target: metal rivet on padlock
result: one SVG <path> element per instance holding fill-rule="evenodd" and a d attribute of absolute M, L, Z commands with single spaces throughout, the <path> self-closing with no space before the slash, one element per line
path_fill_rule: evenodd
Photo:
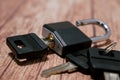
<path fill-rule="evenodd" d="M 77 21 L 77 25 L 76 23 L 77 26 L 82 25 L 91 24 L 95 24 L 100 25 L 103 29 L 104 27 L 105 32 L 106 32 L 103 36 L 99 36 L 92 38 L 87 37 L 84 33 L 71 23 L 67 21 L 63 22 L 54 23 L 46 24 L 43 26 L 43 29 L 42 34 L 45 39 L 45 40 L 52 50 L 54 51 L 59 55 L 63 57 L 66 57 L 64 56 L 68 53 L 71 53 L 75 51 L 85 49 L 90 47 L 92 43 L 92 42 L 96 42 L 108 39 L 110 37 L 111 33 L 109 26 L 108 26 L 102 21 L 95 19 L 87 19 L 85 20 Z"/>

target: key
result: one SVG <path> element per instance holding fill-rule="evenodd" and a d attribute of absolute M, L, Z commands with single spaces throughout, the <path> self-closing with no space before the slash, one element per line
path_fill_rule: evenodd
<path fill-rule="evenodd" d="M 74 52 L 73 54 L 67 54 L 66 57 L 69 61 L 69 62 L 63 64 L 63 65 L 58 65 L 60 66 L 55 67 L 45 70 L 42 72 L 42 76 L 47 77 L 51 76 L 49 75 L 55 75 L 53 74 L 69 71 L 71 68 L 72 72 L 74 70 L 79 70 L 80 72 L 87 73 L 91 73 L 91 75 L 95 75 L 97 71 L 98 73 L 100 71 L 105 72 L 105 71 L 114 72 L 120 72 L 120 68 L 119 70 L 120 64 L 119 66 L 120 62 L 119 63 L 120 58 L 119 60 L 120 53 L 119 51 L 111 50 L 113 51 L 109 50 L 112 49 L 114 46 L 114 44 L 111 45 L 105 49 L 93 48 L 86 49 L 81 51 Z M 69 68 L 69 65 L 66 64 L 70 64 L 74 65 L 73 67 Z M 111 66 L 110 62 L 111 63 L 113 63 L 112 66 L 113 64 L 114 68 L 109 66 Z M 106 53 L 105 51 L 109 51 L 111 52 Z M 68 67 L 64 66 L 64 65 L 68 65 L 66 66 Z M 113 54 L 110 54 L 111 53 Z M 113 57 L 115 58 L 112 58 Z M 90 58 L 92 59 L 89 59 Z"/>
<path fill-rule="evenodd" d="M 67 53 L 71 53 L 81 50 L 88 48 L 91 46 L 92 42 L 96 42 L 105 40 L 109 38 L 111 34 L 111 30 L 110 30 L 109 26 L 102 21 L 95 19 L 87 19 L 85 20 L 77 21 L 77 26 L 89 24 L 96 24 L 100 26 L 105 30 L 105 34 L 103 36 L 99 36 L 91 38 L 90 38 L 84 34 L 84 33 L 71 23 L 67 21 L 54 23 L 47 24 L 43 25 L 43 27 L 42 34 L 46 41 L 47 40 L 49 40 L 47 41 L 51 43 L 49 44 L 53 46 L 52 47 L 50 46 L 51 49 L 56 52 L 59 56 L 64 57 L 65 57 Z"/>
<path fill-rule="evenodd" d="M 83 51 L 78 51 L 74 53 L 73 54 L 75 55 L 69 54 L 68 53 L 66 57 L 69 61 L 69 62 L 59 65 L 55 67 L 50 68 L 43 71 L 42 72 L 41 76 L 46 77 L 48 77 L 52 75 L 57 74 L 64 72 L 71 72 L 79 69 L 81 71 L 85 73 L 89 72 L 88 71 L 89 66 L 88 66 L 87 62 L 88 62 L 87 56 L 87 52 L 86 51 L 88 50 L 81 50 Z"/>
<path fill-rule="evenodd" d="M 41 75 L 43 77 L 48 77 L 52 75 L 57 74 L 64 72 L 71 72 L 75 70 L 76 70 L 77 66 L 69 62 L 68 62 L 66 63 L 65 63 L 61 65 L 59 65 L 55 67 L 53 67 L 49 69 L 43 71 Z"/>
<path fill-rule="evenodd" d="M 47 45 L 34 33 L 30 33 L 28 34 L 20 35 L 8 37 L 6 42 L 9 48 L 10 48 L 17 59 L 22 61 L 23 58 L 23 60 L 26 59 L 31 58 L 35 58 L 39 57 L 45 53 L 48 49 Z"/>
<path fill-rule="evenodd" d="M 104 79 L 107 80 L 120 80 L 120 77 L 118 73 L 105 72 L 104 73 Z M 105 51 L 107 53 L 108 53 L 115 47 L 117 43 L 115 42 L 113 43 L 106 48 Z"/>
<path fill-rule="evenodd" d="M 101 71 L 105 72 L 104 73 L 104 79 L 107 80 L 120 80 L 119 74 L 120 72 L 119 66 L 120 68 L 120 61 L 119 63 L 120 58 L 119 60 L 120 56 L 119 57 L 120 53 L 119 51 L 117 51 L 111 50 L 116 46 L 116 42 L 113 43 L 109 45 L 109 46 L 105 48 L 104 52 L 101 53 L 103 54 L 99 54 L 103 56 L 96 56 L 98 57 L 94 56 L 95 59 L 96 57 L 96 60 L 93 60 L 96 62 L 91 62 L 94 63 L 94 64 L 93 63 L 92 65 L 92 67 L 93 69 L 92 70 L 93 71 L 95 71 L 93 70 L 94 69 L 98 72 Z M 93 73 L 94 73 L 93 75 L 97 74 L 96 73 L 97 72 L 92 72 Z M 92 49 L 91 51 L 96 51 Z M 93 65 L 95 66 L 94 67 L 94 68 L 93 68 Z M 98 53 L 97 51 L 96 54 Z M 106 59 L 104 58 L 107 57 Z M 93 54 L 92 52 L 91 54 Z M 101 59 L 103 60 L 100 60 Z"/>
<path fill-rule="evenodd" d="M 117 73 L 104 72 L 104 79 L 107 80 L 120 80 L 120 75 Z"/>
<path fill-rule="evenodd" d="M 120 65 L 120 51 L 113 50 L 109 50 L 109 52 L 108 49 L 112 49 L 112 46 L 109 46 L 109 47 L 106 51 L 106 49 L 90 48 L 89 48 L 88 54 L 89 53 L 88 59 L 90 59 L 88 61 L 90 62 L 88 62 L 91 68 L 91 71 L 95 71 L 93 70 L 98 71 L 103 71 L 114 72 L 118 72 L 119 74 L 120 70 L 120 67 L 119 69 Z M 106 52 L 107 50 L 108 52 Z M 114 47 L 114 44 L 113 45 Z"/>

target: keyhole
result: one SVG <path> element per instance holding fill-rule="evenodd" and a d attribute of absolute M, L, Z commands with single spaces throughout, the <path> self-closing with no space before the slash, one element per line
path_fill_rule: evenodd
<path fill-rule="evenodd" d="M 16 44 L 17 48 L 21 49 L 25 47 L 24 43 L 20 40 L 17 40 L 13 42 Z"/>

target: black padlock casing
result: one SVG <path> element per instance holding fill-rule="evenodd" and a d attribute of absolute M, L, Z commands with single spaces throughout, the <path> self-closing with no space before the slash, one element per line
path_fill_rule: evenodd
<path fill-rule="evenodd" d="M 66 57 L 64 56 L 68 53 L 76 52 L 74 51 L 85 49 L 89 47 L 90 47 L 92 42 L 90 38 L 87 37 L 84 33 L 71 23 L 67 21 L 63 22 L 61 22 L 46 24 L 43 26 L 43 31 L 42 33 L 43 37 L 47 37 L 49 34 L 53 34 L 53 35 L 55 39 L 55 47 L 53 48 L 53 52 L 54 51 L 59 55 L 63 57 Z"/>
<path fill-rule="evenodd" d="M 15 56 L 19 59 L 29 58 L 33 58 L 38 57 L 47 50 L 47 47 L 44 43 L 37 35 L 33 33 L 28 33 L 30 34 L 20 35 L 8 37 L 6 42 L 8 46 L 12 51 Z M 22 48 L 18 47 L 21 46 L 22 46 Z"/>
<path fill-rule="evenodd" d="M 102 71 L 104 72 L 105 71 L 115 72 L 119 72 L 120 74 L 120 51 L 117 51 L 113 50 L 108 53 L 105 52 L 105 49 L 91 48 L 89 48 L 88 57 L 89 61 L 88 59 L 89 62 L 88 62 L 90 66 L 91 71 L 94 73 L 94 71 L 96 72 L 99 71 L 97 72 Z"/>

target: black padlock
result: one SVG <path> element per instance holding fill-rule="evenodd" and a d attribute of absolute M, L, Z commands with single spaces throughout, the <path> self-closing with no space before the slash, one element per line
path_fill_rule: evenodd
<path fill-rule="evenodd" d="M 43 30 L 42 33 L 43 37 L 51 43 L 52 47 L 51 46 L 49 47 L 59 55 L 63 57 L 66 57 L 64 56 L 68 53 L 72 53 L 78 50 L 80 50 L 88 48 L 91 46 L 92 42 L 95 42 L 105 40 L 109 38 L 107 37 L 109 37 L 111 33 L 109 27 L 103 22 L 99 20 L 95 19 L 89 19 L 85 20 L 77 21 L 77 25 L 80 26 L 78 25 L 93 24 L 97 24 L 103 27 L 106 32 L 104 36 L 99 36 L 92 38 L 87 37 L 84 33 L 71 23 L 67 21 L 63 22 L 54 23 L 46 24 L 43 26 Z"/>
<path fill-rule="evenodd" d="M 34 33 L 30 33 L 28 34 L 20 35 L 8 37 L 6 42 L 9 48 L 10 48 L 17 59 L 22 59 L 35 58 L 39 57 L 45 53 L 43 52 L 46 52 L 48 48 L 46 44 Z"/>

